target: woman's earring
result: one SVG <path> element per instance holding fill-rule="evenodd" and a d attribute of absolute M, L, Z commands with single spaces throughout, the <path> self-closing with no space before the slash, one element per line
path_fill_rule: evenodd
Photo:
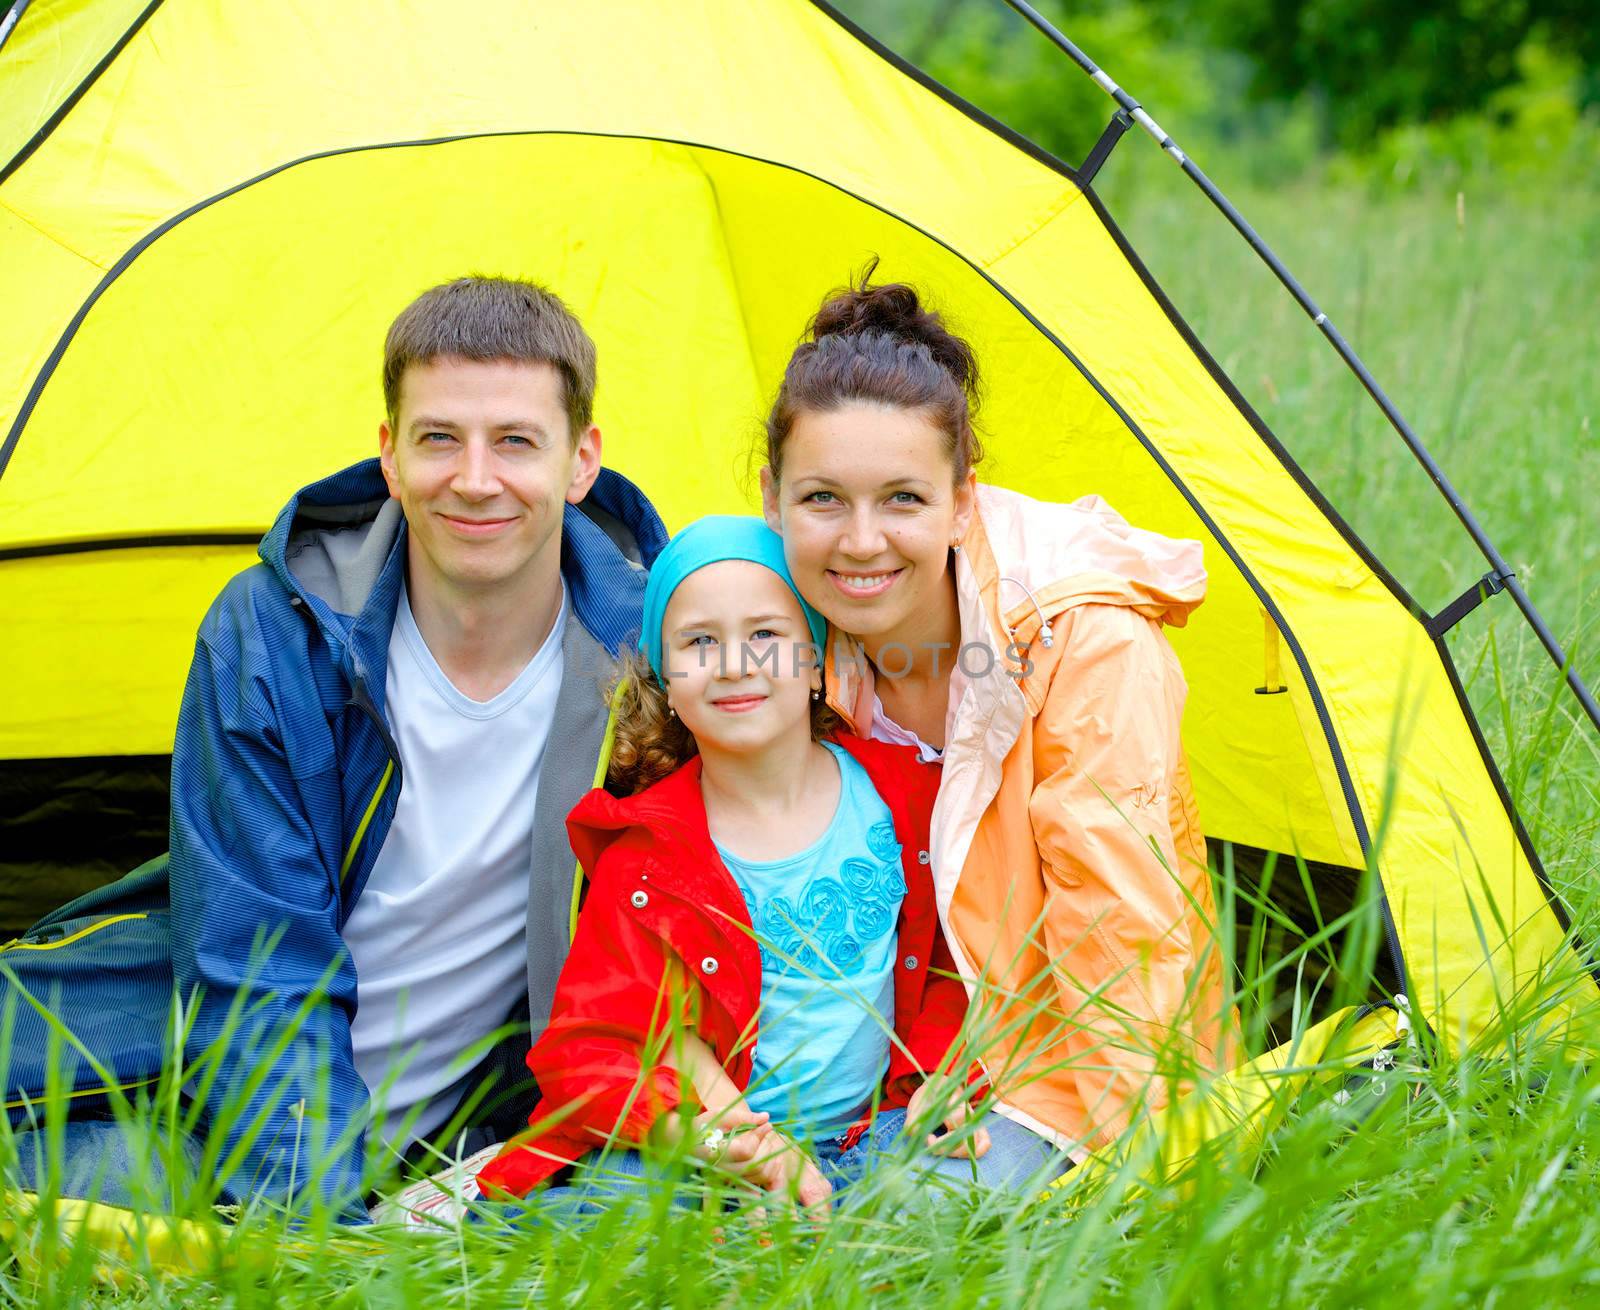
<path fill-rule="evenodd" d="M 962 548 L 959 539 L 951 543 L 951 548 L 953 554 L 960 555 Z"/>
<path fill-rule="evenodd" d="M 811 700 L 814 702 L 821 700 L 821 693 L 820 689 L 813 689 L 811 692 Z"/>
<path fill-rule="evenodd" d="M 669 705 L 668 709 L 668 713 L 670 718 L 676 718 L 676 712 L 674 708 Z"/>

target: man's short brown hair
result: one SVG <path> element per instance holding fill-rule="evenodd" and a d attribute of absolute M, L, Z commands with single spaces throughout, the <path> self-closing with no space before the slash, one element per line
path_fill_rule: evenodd
<path fill-rule="evenodd" d="M 553 292 L 529 281 L 472 275 L 430 288 L 405 308 L 390 327 L 385 344 L 383 374 L 384 399 L 391 427 L 397 422 L 401 380 L 407 367 L 449 357 L 482 362 L 509 361 L 550 364 L 559 374 L 573 443 L 591 425 L 596 377 L 595 344 L 565 304 Z"/>

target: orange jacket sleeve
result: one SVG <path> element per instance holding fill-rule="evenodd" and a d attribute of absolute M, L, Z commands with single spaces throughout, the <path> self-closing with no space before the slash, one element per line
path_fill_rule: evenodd
<path fill-rule="evenodd" d="M 1122 1130 L 1141 1096 L 1152 1107 L 1165 1101 L 1165 1073 L 1192 1074 L 1192 1058 L 1177 1035 L 1186 1028 L 1198 958 L 1189 918 L 1195 882 L 1205 871 L 1181 867 L 1169 814 L 1169 801 L 1183 768 L 1179 727 L 1186 690 L 1180 667 L 1157 623 L 1128 607 L 1088 604 L 1069 610 L 1055 624 L 1063 650 L 1034 729 L 1035 781 L 1028 809 L 1045 879 L 1046 899 L 1042 928 L 1064 1020 L 1061 1053 L 1102 1140 Z"/>

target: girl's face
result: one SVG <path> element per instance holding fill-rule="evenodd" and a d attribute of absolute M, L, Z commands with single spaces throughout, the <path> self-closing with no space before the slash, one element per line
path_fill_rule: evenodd
<path fill-rule="evenodd" d="M 973 511 L 975 479 L 971 474 L 956 486 L 943 433 L 920 412 L 858 402 L 828 413 L 801 412 L 794 422 L 783 450 L 783 482 L 775 484 L 770 467 L 761 471 L 766 522 L 782 535 L 787 562 L 800 593 L 835 626 L 856 637 L 884 636 L 914 625 L 917 616 L 938 612 L 939 590 L 947 586 L 948 548 L 965 534 Z"/>
<path fill-rule="evenodd" d="M 769 569 L 753 562 L 734 560 L 710 564 L 689 575 L 672 593 L 663 618 L 662 661 L 669 703 L 704 752 L 708 749 L 742 753 L 762 749 L 792 732 L 803 732 L 809 740 L 811 692 L 822 684 L 811 649 L 811 634 L 799 603 L 785 582 Z"/>

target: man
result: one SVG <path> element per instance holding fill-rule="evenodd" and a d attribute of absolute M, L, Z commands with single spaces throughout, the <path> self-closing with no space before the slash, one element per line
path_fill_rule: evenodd
<path fill-rule="evenodd" d="M 224 1180 L 224 1200 L 263 1196 L 295 1206 L 313 1195 L 360 1219 L 367 1126 L 399 1153 L 465 1118 L 475 1094 L 474 1062 L 520 1017 L 516 1049 L 542 1024 L 565 950 L 574 874 L 564 815 L 593 782 L 607 718 L 604 694 L 620 643 L 637 633 L 646 567 L 666 541 L 660 519 L 637 488 L 601 466 L 601 433 L 594 423 L 595 346 L 557 297 L 530 283 L 473 276 L 430 289 L 395 320 L 385 346 L 380 456 L 311 485 L 290 501 L 260 547 L 262 562 L 231 581 L 203 620 L 174 743 L 170 856 L 48 919 L 34 931 L 45 951 L 5 957 L 33 997 L 57 995 L 66 1026 L 91 1030 L 124 973 L 141 981 L 113 997 L 112 1008 L 137 1017 L 84 1042 L 125 1088 L 155 1075 L 166 1013 L 148 967 L 165 937 L 178 997 L 191 1002 L 184 1048 L 209 1133 L 183 1144 L 194 1169 Z M 106 1118 L 69 1123 L 59 1190 L 118 1202 L 122 1129 Z M 42 1061 L 27 1056 L 26 1005 L 9 1085 L 43 1091 Z M 39 1132 L 19 1137 L 23 1186 L 35 1190 L 46 1167 Z M 81 1066 L 73 1083 L 91 1094 L 105 1085 Z M 84 951 L 124 968 L 83 969 Z"/>

